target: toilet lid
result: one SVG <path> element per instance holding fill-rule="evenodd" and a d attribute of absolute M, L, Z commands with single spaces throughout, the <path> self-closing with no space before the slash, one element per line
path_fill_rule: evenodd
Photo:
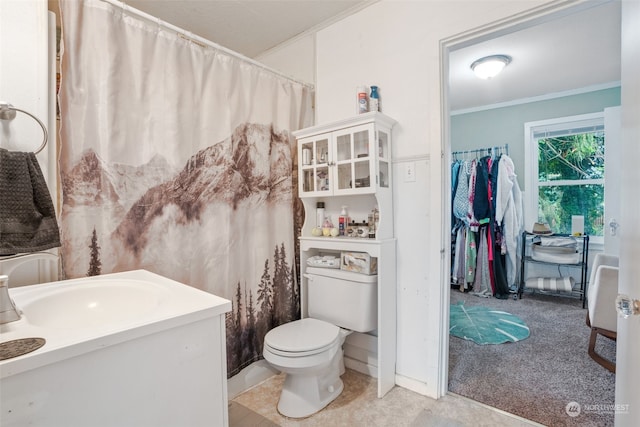
<path fill-rule="evenodd" d="M 329 346 L 338 339 L 340 329 L 336 326 L 327 322 L 311 318 L 303 319 L 284 324 L 269 331 L 265 337 L 265 343 L 270 347 L 274 349 L 290 353 L 299 353 L 322 349 Z"/>

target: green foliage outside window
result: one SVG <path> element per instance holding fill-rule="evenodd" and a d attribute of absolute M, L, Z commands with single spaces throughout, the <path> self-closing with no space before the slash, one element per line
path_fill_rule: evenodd
<path fill-rule="evenodd" d="M 539 220 L 546 222 L 555 233 L 571 233 L 571 215 L 582 215 L 585 219 L 585 233 L 594 236 L 603 236 L 604 194 L 604 132 L 592 132 L 580 134 L 539 139 L 538 144 Z M 588 184 L 579 181 L 590 180 Z M 551 182 L 558 181 L 557 185 Z"/>

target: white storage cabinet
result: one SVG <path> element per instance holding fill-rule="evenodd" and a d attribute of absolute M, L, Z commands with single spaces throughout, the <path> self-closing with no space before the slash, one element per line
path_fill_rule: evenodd
<path fill-rule="evenodd" d="M 300 272 L 306 272 L 308 258 L 319 254 L 349 252 L 364 252 L 378 259 L 377 308 L 377 330 L 367 334 L 352 333 L 345 342 L 345 366 L 378 378 L 378 397 L 383 397 L 395 384 L 396 346 L 396 242 L 393 229 L 392 179 L 391 172 L 391 131 L 395 123 L 393 119 L 378 112 L 372 112 L 327 124 L 314 126 L 294 132 L 297 139 L 298 161 L 299 194 L 305 209 L 305 219 L 300 238 Z M 367 219 L 368 214 L 375 206 L 379 210 L 379 221 L 375 238 L 349 237 L 312 237 L 312 230 L 316 225 L 316 205 L 319 201 L 325 204 L 325 215 L 330 218 L 336 228 L 342 206 L 348 206 L 349 216 L 357 222 Z M 307 280 L 303 276 L 301 287 L 301 299 L 302 317 L 308 317 L 306 298 L 308 294 Z"/>

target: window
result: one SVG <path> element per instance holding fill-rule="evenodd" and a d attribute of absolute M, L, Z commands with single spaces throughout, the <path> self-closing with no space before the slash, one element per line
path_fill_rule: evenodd
<path fill-rule="evenodd" d="M 554 233 L 571 233 L 572 216 L 577 215 L 583 216 L 585 232 L 591 236 L 594 242 L 601 243 L 604 229 L 604 176 L 605 164 L 604 160 L 605 148 L 604 117 L 603 113 L 590 114 L 529 123 L 525 123 L 525 147 L 526 225 L 537 221 L 547 223 Z"/>

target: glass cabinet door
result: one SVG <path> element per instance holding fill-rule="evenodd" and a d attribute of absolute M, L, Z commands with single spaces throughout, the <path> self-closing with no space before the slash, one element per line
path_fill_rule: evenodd
<path fill-rule="evenodd" d="M 309 195 L 313 193 L 329 193 L 331 188 L 329 164 L 329 153 L 330 141 L 328 136 L 322 136 L 317 139 L 309 138 L 300 141 L 298 157 L 300 165 L 301 172 L 299 185 L 300 189 L 300 195 Z"/>
<path fill-rule="evenodd" d="M 390 135 L 386 131 L 378 130 L 377 133 L 377 142 L 378 164 L 378 186 L 388 189 L 390 180 L 390 166 L 389 168 L 390 160 Z"/>
<path fill-rule="evenodd" d="M 371 138 L 373 127 L 369 125 L 362 125 L 335 132 L 335 145 L 336 149 L 335 156 L 335 181 L 338 186 L 334 189 L 338 193 L 342 192 L 349 193 L 368 191 L 371 187 L 371 148 L 372 150 Z"/>

